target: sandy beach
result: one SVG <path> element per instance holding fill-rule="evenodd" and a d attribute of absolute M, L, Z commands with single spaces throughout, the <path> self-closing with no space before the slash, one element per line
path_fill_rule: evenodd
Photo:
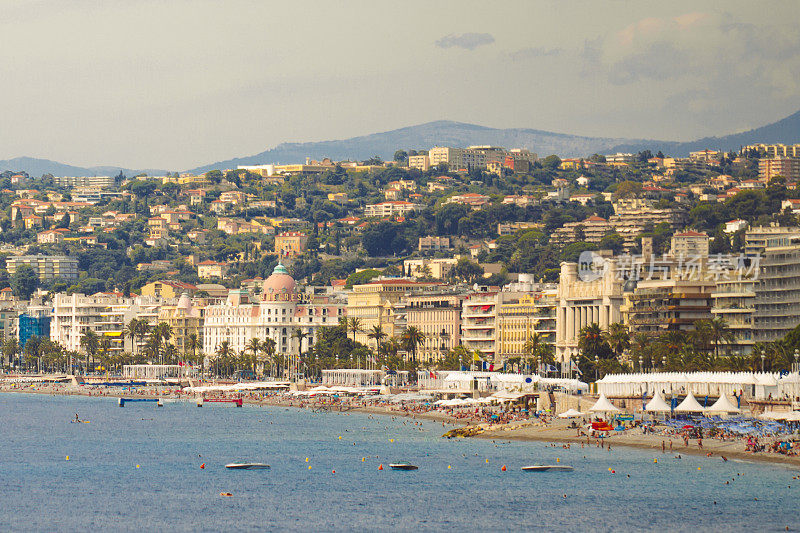
<path fill-rule="evenodd" d="M 765 451 L 756 453 L 746 450 L 744 439 L 731 439 L 703 438 L 701 448 L 695 439 L 689 441 L 688 447 L 682 437 L 662 431 L 646 434 L 639 428 L 630 429 L 622 433 L 612 432 L 610 436 L 600 439 L 588 437 L 577 428 L 570 426 L 571 420 L 550 419 L 545 423 L 535 418 L 492 424 L 486 422 L 452 414 L 446 410 L 441 410 L 396 404 L 382 404 L 374 401 L 349 398 L 336 402 L 293 398 L 277 394 L 246 393 L 227 396 L 232 397 L 242 397 L 244 404 L 330 410 L 340 412 L 361 412 L 375 415 L 426 419 L 443 423 L 443 435 L 453 425 L 468 428 L 476 432 L 474 438 L 504 441 L 516 440 L 542 442 L 557 446 L 587 446 L 609 448 L 612 453 L 619 448 L 633 448 L 652 451 L 657 459 L 661 456 L 672 458 L 685 454 L 704 456 L 713 461 L 736 460 L 778 464 L 800 469 L 800 456 L 787 455 Z M 25 393 L 52 395 L 74 395 L 104 398 L 130 397 L 145 398 L 171 398 L 193 401 L 195 394 L 184 394 L 175 389 L 140 388 L 134 391 L 124 391 L 103 387 L 77 387 L 67 384 L 16 385 L 0 384 L 0 392 Z M 206 397 L 226 397 L 219 394 Z M 775 439 L 763 439 L 768 443 Z M 585 417 L 584 422 L 588 423 L 589 417 Z"/>

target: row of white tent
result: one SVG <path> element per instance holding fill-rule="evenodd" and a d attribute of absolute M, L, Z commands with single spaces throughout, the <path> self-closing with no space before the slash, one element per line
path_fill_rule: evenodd
<path fill-rule="evenodd" d="M 742 411 L 725 395 L 721 395 L 717 401 L 712 405 L 708 407 L 703 407 L 696 399 L 692 393 L 689 393 L 682 402 L 675 407 L 674 411 L 680 413 L 717 413 L 721 414 L 738 413 Z M 672 407 L 661 397 L 660 393 L 656 392 L 653 398 L 645 405 L 644 411 L 654 413 L 664 413 L 673 411 Z M 606 398 L 605 394 L 601 394 L 598 400 L 589 410 L 589 412 L 602 413 L 609 413 L 621 411 Z"/>

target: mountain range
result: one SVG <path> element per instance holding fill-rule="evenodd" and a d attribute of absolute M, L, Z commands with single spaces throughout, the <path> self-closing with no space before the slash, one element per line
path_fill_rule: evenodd
<path fill-rule="evenodd" d="M 336 160 L 362 160 L 374 156 L 389 160 L 397 149 L 427 149 L 436 145 L 463 147 L 471 145 L 495 145 L 510 148 L 526 148 L 542 157 L 552 154 L 568 157 L 586 156 L 597 153 L 636 152 L 648 149 L 655 153 L 659 150 L 669 155 L 686 156 L 690 151 L 706 149 L 737 150 L 743 145 L 759 143 L 800 143 L 800 110 L 782 120 L 751 130 L 719 137 L 709 137 L 687 142 L 616 138 L 590 137 L 521 128 L 501 129 L 450 121 L 438 121 L 341 140 L 299 143 L 283 143 L 258 154 L 220 161 L 190 169 L 189 172 L 204 172 L 214 169 L 229 169 L 237 166 L 276 163 L 301 163 L 307 158 L 320 159 L 327 157 Z M 47 173 L 60 176 L 102 175 L 115 175 L 121 171 L 129 176 L 144 172 L 154 176 L 164 174 L 165 170 L 153 169 L 135 170 L 112 166 L 78 167 L 44 159 L 22 157 L 9 160 L 0 160 L 0 170 L 26 171 L 34 177 Z"/>
<path fill-rule="evenodd" d="M 163 175 L 168 171 L 157 169 L 132 169 L 116 166 L 105 166 L 79 167 L 46 159 L 26 157 L 18 157 L 7 160 L 0 160 L 0 172 L 8 170 L 15 172 L 27 172 L 29 176 L 38 177 L 45 174 L 50 174 L 54 176 L 116 176 L 121 170 L 127 177 L 143 173 L 150 175 Z"/>

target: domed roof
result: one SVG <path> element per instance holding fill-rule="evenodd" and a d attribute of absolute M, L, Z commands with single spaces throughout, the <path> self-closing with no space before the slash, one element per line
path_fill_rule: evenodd
<path fill-rule="evenodd" d="M 183 292 L 180 297 L 177 306 L 177 308 L 185 311 L 189 311 L 192 307 L 191 300 L 187 292 Z"/>
<path fill-rule="evenodd" d="M 272 274 L 264 281 L 263 290 L 264 294 L 275 293 L 285 293 L 294 292 L 296 286 L 296 282 L 288 273 L 285 267 L 279 262 L 274 269 Z"/>

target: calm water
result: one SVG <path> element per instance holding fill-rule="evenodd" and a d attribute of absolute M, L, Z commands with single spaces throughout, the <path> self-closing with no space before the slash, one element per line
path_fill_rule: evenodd
<path fill-rule="evenodd" d="M 487 440 L 441 440 L 442 425 L 424 421 L 421 430 L 409 420 L 353 414 L 314 413 L 295 409 L 215 406 L 131 404 L 119 409 L 116 400 L 0 393 L 0 531 L 173 530 L 451 530 L 574 531 L 579 530 L 764 531 L 800 528 L 797 511 L 800 481 L 791 478 L 799 472 L 776 467 L 686 456 L 682 459 L 639 451 L 549 448 L 543 443 L 495 444 Z M 556 461 L 575 466 L 574 473 L 522 473 L 521 465 Z M 269 471 L 227 471 L 223 465 L 239 458 L 272 464 Z M 421 467 L 416 472 L 378 471 L 378 464 L 407 459 Z M 90 424 L 69 423 L 76 413 Z M 232 499 L 218 496 L 222 491 L 234 493 Z"/>

